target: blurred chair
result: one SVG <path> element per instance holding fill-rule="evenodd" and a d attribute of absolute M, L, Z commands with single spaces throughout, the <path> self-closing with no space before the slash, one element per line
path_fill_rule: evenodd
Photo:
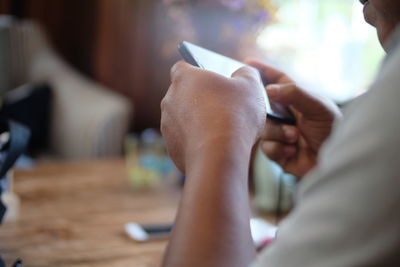
<path fill-rule="evenodd" d="M 39 25 L 31 21 L 15 21 L 6 16 L 0 16 L 0 62 L 0 82 L 0 90 L 7 88 L 13 88 L 28 83 L 47 83 L 52 87 L 53 96 L 50 132 L 50 153 L 58 157 L 70 159 L 112 157 L 121 154 L 123 140 L 128 130 L 132 108 L 130 102 L 122 96 L 118 95 L 78 73 L 62 60 L 49 44 L 44 33 Z"/>

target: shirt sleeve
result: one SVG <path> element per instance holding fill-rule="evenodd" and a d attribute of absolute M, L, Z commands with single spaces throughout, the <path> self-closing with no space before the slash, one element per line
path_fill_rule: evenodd
<path fill-rule="evenodd" d="M 400 50 L 396 49 L 388 58 L 381 72 L 369 92 L 353 102 L 344 112 L 345 119 L 336 126 L 333 133 L 322 149 L 318 161 L 318 166 L 301 182 L 296 207 L 280 227 L 277 239 L 260 256 L 254 267 L 323 267 L 400 266 L 400 112 L 399 108 L 400 94 Z"/>

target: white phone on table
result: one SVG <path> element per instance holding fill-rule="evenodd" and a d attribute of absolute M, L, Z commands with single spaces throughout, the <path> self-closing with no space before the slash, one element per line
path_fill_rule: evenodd
<path fill-rule="evenodd" d="M 128 235 L 131 238 L 139 242 L 144 242 L 156 240 L 160 240 L 167 239 L 169 236 L 172 230 L 173 226 L 173 224 L 165 224 L 143 225 L 137 223 L 132 222 L 125 224 L 125 231 Z"/>

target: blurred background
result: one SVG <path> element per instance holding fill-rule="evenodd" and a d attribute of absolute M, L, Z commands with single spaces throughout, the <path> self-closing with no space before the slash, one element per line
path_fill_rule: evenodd
<path fill-rule="evenodd" d="M 152 244 L 132 243 L 123 232 L 128 221 L 155 226 L 162 222 L 162 229 L 170 231 L 185 177 L 177 171 L 167 154 L 163 140 L 159 132 L 160 115 L 160 103 L 170 84 L 169 69 L 180 58 L 176 45 L 185 40 L 240 60 L 252 57 L 284 70 L 302 86 L 344 105 L 367 90 L 374 77 L 384 53 L 377 41 L 375 30 L 364 22 L 360 0 L 41 0 L 0 0 L 0 119 L 12 119 L 29 127 L 32 135 L 26 156 L 19 159 L 15 173 L 9 172 L 0 182 L 1 199 L 8 208 L 4 220 L 13 223 L 0 227 L 0 252 L 9 265 L 22 257 L 29 266 L 158 266 L 166 243 L 156 242 Z M 249 170 L 252 216 L 267 215 L 264 219 L 277 224 L 292 207 L 297 182 L 276 164 L 265 157 L 260 150 L 255 149 Z M 13 136 L 0 134 L 0 162 L 5 163 L 2 155 L 6 153 Z M 268 223 L 256 245 L 267 245 L 275 234 Z"/>
<path fill-rule="evenodd" d="M 0 0 L 0 13 L 11 17 L 1 16 L 1 92 L 12 92 L 14 88 L 29 87 L 18 91 L 41 92 L 28 102 L 42 104 L 32 104 L 29 121 L 38 122 L 31 126 L 38 130 L 33 151 L 37 154 L 46 145 L 50 154 L 63 158 L 86 158 L 107 157 L 121 154 L 123 143 L 129 133 L 139 133 L 148 128 L 158 129 L 160 118 L 159 104 L 169 85 L 169 69 L 179 58 L 176 47 L 180 41 L 187 40 L 243 61 L 247 57 L 256 57 L 287 72 L 303 86 L 334 99 L 338 103 L 345 103 L 366 90 L 374 75 L 384 54 L 378 43 L 373 28 L 364 22 L 359 1 L 337 0 L 328 1 L 310 0 L 131 0 Z M 5 103 L 13 102 L 16 96 L 7 96 Z M 15 106 L 5 113 L 15 115 Z"/>

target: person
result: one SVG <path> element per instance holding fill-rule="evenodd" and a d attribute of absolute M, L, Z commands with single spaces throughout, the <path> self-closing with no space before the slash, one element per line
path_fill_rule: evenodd
<path fill-rule="evenodd" d="M 259 62 L 251 61 L 247 63 L 260 70 L 272 84 L 265 88 L 271 100 L 282 104 L 292 109 L 297 121 L 296 126 L 283 126 L 267 120 L 257 71 L 245 66 L 233 74 L 231 79 L 179 62 L 171 70 L 172 83 L 161 104 L 162 112 L 161 128 L 170 155 L 176 164 L 187 176 L 172 236 L 163 260 L 163 267 L 198 266 L 267 266 L 274 267 L 353 266 L 400 266 L 400 212 L 400 113 L 398 109 L 400 98 L 400 28 L 396 29 L 400 19 L 400 2 L 396 0 L 361 0 L 366 21 L 376 27 L 379 39 L 387 52 L 387 56 L 377 77 L 369 91 L 348 105 L 342 113 L 335 105 L 300 88 L 285 74 Z M 283 167 L 285 171 L 295 175 L 300 179 L 296 207 L 280 225 L 277 238 L 257 258 L 250 234 L 247 179 L 251 150 L 260 138 L 264 152 Z"/>

